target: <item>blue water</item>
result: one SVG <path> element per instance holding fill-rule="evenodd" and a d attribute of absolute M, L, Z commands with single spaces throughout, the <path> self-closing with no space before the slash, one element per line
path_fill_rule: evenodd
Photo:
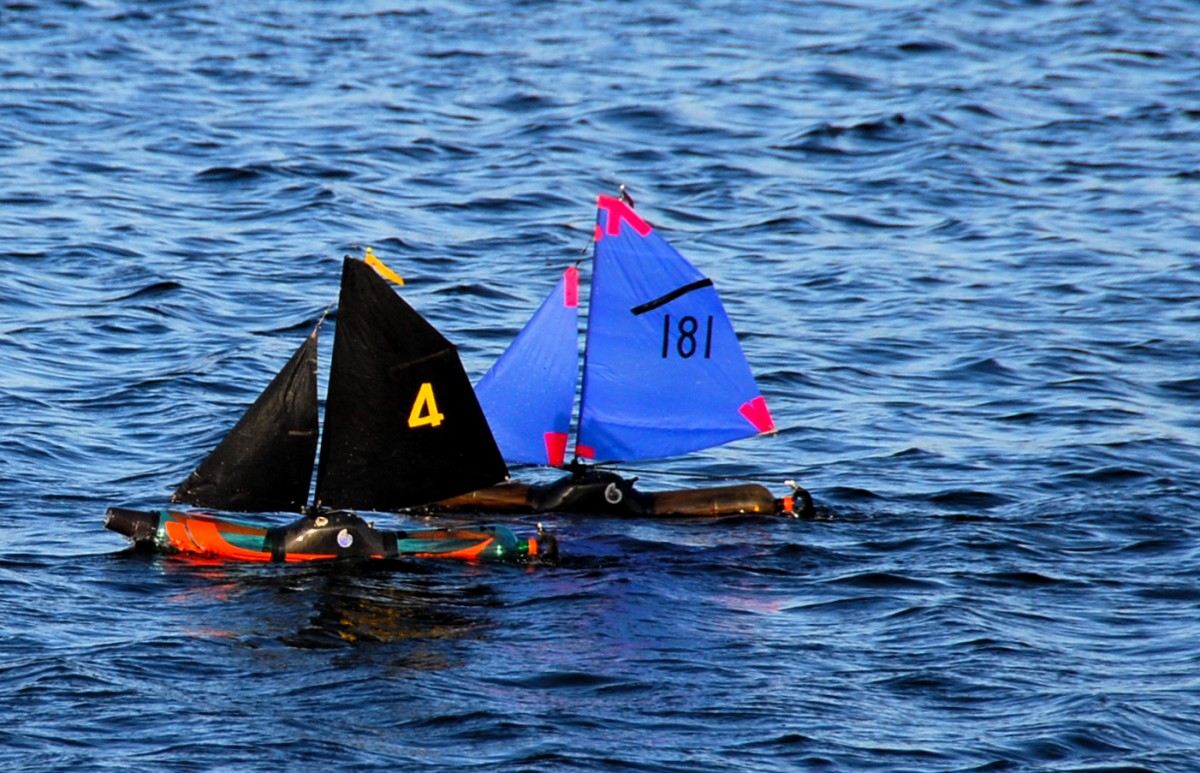
<path fill-rule="evenodd" d="M 1194 2 L 685 2 L 153 2 L 31 0 L 0 5 L 0 705 L 0 767 L 11 770 L 433 770 L 744 771 L 1191 770 L 1200 756 L 1200 557 L 1200 8 Z M 132 557 L 101 522 L 106 506 L 158 506 L 217 441 L 336 296 L 341 256 L 370 246 L 409 280 L 403 295 L 457 343 L 473 378 L 484 373 L 566 266 L 586 255 L 597 195 L 625 183 L 643 216 L 717 282 L 781 431 L 776 435 L 638 468 L 645 488 L 681 486 L 680 472 L 763 481 L 780 493 L 793 477 L 817 496 L 820 520 L 655 524 L 551 515 L 565 557 L 557 569 L 428 562 L 383 571 L 193 563 Z"/>

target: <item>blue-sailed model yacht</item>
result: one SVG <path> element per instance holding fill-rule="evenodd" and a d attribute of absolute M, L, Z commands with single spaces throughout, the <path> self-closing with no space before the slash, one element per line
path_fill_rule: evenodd
<path fill-rule="evenodd" d="M 644 492 L 634 489 L 634 481 L 594 465 L 667 458 L 775 430 L 775 425 L 713 283 L 642 219 L 622 190 L 622 197 L 599 196 L 595 235 L 594 262 L 575 447 L 571 462 L 566 460 L 579 369 L 577 268 L 570 267 L 505 353 L 479 383 L 475 390 L 505 460 L 566 468 L 570 475 L 548 485 L 500 484 L 437 503 L 434 510 L 510 512 L 591 512 L 638 516 L 692 516 L 761 513 L 812 514 L 812 499 L 801 487 L 778 499 L 760 484 L 742 484 L 673 491 Z"/>

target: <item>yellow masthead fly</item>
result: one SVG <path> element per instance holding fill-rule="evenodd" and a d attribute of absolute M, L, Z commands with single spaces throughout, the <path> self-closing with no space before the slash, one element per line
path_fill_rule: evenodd
<path fill-rule="evenodd" d="M 364 258 L 364 262 L 375 270 L 379 274 L 383 277 L 401 286 L 405 284 L 403 278 L 383 263 L 380 259 L 375 256 L 371 247 L 367 247 Z"/>

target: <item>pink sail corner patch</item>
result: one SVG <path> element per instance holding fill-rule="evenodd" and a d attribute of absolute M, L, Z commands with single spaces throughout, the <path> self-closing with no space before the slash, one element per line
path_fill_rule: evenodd
<path fill-rule="evenodd" d="M 544 441 L 547 454 L 547 465 L 555 467 L 561 467 L 564 465 L 566 448 L 568 440 L 568 434 L 561 432 L 546 432 L 544 435 Z"/>
<path fill-rule="evenodd" d="M 564 271 L 564 307 L 569 308 L 578 308 L 579 273 L 577 267 L 571 266 Z"/>
<path fill-rule="evenodd" d="M 587 459 L 595 459 L 595 449 L 589 446 L 581 445 L 577 443 L 576 448 L 576 456 Z"/>
<path fill-rule="evenodd" d="M 745 403 L 739 409 L 740 415 L 756 428 L 761 433 L 767 433 L 775 430 L 775 424 L 766 403 L 765 399 L 761 395 Z"/>
<path fill-rule="evenodd" d="M 599 209 L 604 210 L 607 215 L 603 232 L 597 224 L 596 238 L 598 242 L 603 234 L 619 237 L 623 221 L 632 226 L 639 236 L 646 237 L 653 229 L 623 201 L 616 198 L 600 195 L 597 202 Z"/>

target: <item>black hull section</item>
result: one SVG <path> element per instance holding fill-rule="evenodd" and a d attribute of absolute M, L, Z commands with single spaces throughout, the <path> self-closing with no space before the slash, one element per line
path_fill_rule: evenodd
<path fill-rule="evenodd" d="M 797 485 L 790 496 L 775 498 L 767 488 L 757 484 L 746 484 L 653 492 L 638 491 L 634 486 L 636 479 L 626 479 L 614 473 L 586 467 L 545 486 L 511 483 L 487 488 L 442 501 L 423 509 L 427 512 L 500 513 L 575 513 L 623 517 L 676 518 L 714 517 L 758 514 L 808 518 L 815 516 L 815 508 L 810 493 Z"/>

